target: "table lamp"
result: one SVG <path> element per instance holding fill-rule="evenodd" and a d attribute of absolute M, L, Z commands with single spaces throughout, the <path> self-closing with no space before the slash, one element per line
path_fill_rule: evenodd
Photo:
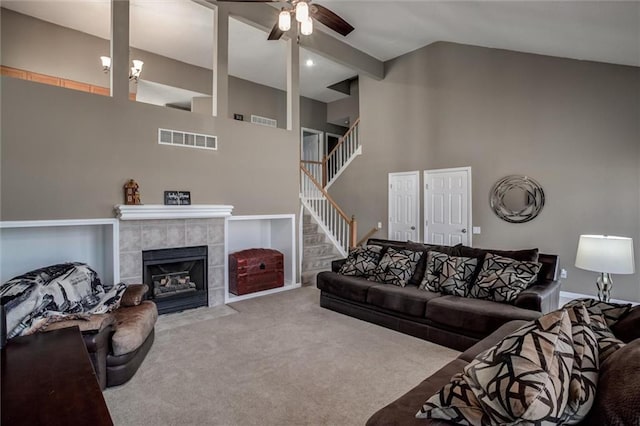
<path fill-rule="evenodd" d="M 601 274 L 597 279 L 598 297 L 600 301 L 609 301 L 612 284 L 611 274 L 633 274 L 635 270 L 634 265 L 634 259 L 633 242 L 632 238 L 614 236 L 598 235 L 581 235 L 578 244 L 575 266 L 581 269 L 598 272 Z"/>

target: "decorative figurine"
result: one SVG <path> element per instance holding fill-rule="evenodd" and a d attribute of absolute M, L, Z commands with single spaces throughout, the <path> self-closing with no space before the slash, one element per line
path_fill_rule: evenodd
<path fill-rule="evenodd" d="M 139 186 L 135 180 L 131 179 L 124 185 L 125 203 L 127 205 L 141 205 L 140 197 Z"/>

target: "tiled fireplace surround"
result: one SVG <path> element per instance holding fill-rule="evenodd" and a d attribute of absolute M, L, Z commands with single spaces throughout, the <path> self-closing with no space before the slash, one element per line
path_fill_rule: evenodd
<path fill-rule="evenodd" d="M 119 225 L 120 267 L 120 273 L 121 281 L 128 283 L 142 283 L 142 251 L 147 250 L 199 246 L 207 245 L 208 249 L 208 306 L 214 306 L 224 304 L 225 233 L 225 218 L 208 218 L 200 219 L 122 220 Z"/>

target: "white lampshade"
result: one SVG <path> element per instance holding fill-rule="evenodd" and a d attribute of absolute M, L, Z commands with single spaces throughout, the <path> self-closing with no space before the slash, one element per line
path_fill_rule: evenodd
<path fill-rule="evenodd" d="M 618 274 L 633 274 L 635 270 L 634 263 L 633 239 L 625 237 L 594 235 L 581 235 L 579 241 L 576 258 L 575 266 L 582 269 L 603 273 Z"/>
<path fill-rule="evenodd" d="M 309 8 L 308 4 L 304 1 L 300 0 L 296 5 L 296 20 L 301 23 L 303 23 L 309 19 Z"/>
<path fill-rule="evenodd" d="M 313 31 L 313 23 L 311 18 L 308 18 L 307 20 L 301 23 L 300 27 L 300 31 L 302 35 L 311 35 Z"/>
<path fill-rule="evenodd" d="M 283 9 L 280 13 L 279 15 L 278 26 L 281 31 L 286 31 L 290 30 L 291 26 L 291 15 L 289 11 Z"/>

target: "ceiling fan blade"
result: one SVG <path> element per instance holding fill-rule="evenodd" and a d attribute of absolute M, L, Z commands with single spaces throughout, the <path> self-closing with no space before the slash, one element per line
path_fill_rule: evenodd
<path fill-rule="evenodd" d="M 276 23 L 272 29 L 268 37 L 268 40 L 278 40 L 282 37 L 284 33 L 279 27 L 278 22 L 276 22 Z"/>
<path fill-rule="evenodd" d="M 281 0 L 216 0 L 214 1 L 221 2 L 277 2 Z"/>
<path fill-rule="evenodd" d="M 316 3 L 312 3 L 310 9 L 311 16 L 329 28 L 345 37 L 354 30 L 354 27 L 347 22 L 342 18 L 330 10 Z"/>

